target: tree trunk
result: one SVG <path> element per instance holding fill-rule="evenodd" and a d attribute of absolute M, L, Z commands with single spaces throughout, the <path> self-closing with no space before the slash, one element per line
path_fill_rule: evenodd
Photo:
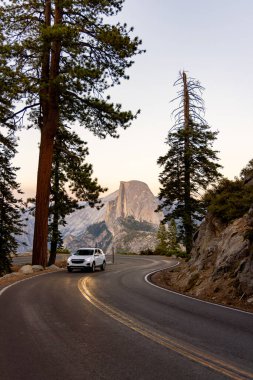
<path fill-rule="evenodd" d="M 50 246 L 50 256 L 48 262 L 48 266 L 55 264 L 57 251 L 57 241 L 58 243 L 57 237 L 59 236 L 54 236 L 54 232 L 53 230 L 52 238 Z"/>
<path fill-rule="evenodd" d="M 39 161 L 37 180 L 35 221 L 32 264 L 46 266 L 47 260 L 48 226 L 49 201 L 50 191 L 50 183 L 53 153 L 53 145 L 59 123 L 59 94 L 57 80 L 59 73 L 61 46 L 61 42 L 59 38 L 55 37 L 52 43 L 45 42 L 42 60 L 41 90 L 40 95 L 42 114 L 42 119 L 40 124 L 41 132 L 41 137 Z M 62 9 L 59 0 L 55 0 L 54 25 L 56 27 L 62 23 Z M 50 27 L 51 23 L 51 1 L 47 0 L 45 6 L 45 23 L 46 27 Z"/>
<path fill-rule="evenodd" d="M 48 266 L 55 264 L 56 258 L 57 249 L 59 237 L 59 211 L 58 213 L 59 202 L 59 159 L 56 152 L 54 158 L 55 162 L 54 179 L 54 197 L 53 201 L 54 203 L 53 212 L 52 233 L 50 245 L 50 255 L 48 263 Z"/>
<path fill-rule="evenodd" d="M 190 126 L 189 97 L 187 81 L 187 77 L 184 71 L 183 73 L 184 95 L 184 121 L 185 125 L 184 128 L 184 201 L 185 205 L 184 206 L 185 210 L 184 215 L 185 241 L 186 249 L 186 253 L 190 254 L 192 247 L 192 231 L 191 208 L 191 193 L 190 170 L 190 161 L 191 157 L 190 150 Z"/>
<path fill-rule="evenodd" d="M 50 190 L 50 183 L 53 152 L 54 135 L 52 132 L 55 126 L 48 125 L 47 129 L 42 129 L 41 133 L 41 137 L 39 161 L 37 180 L 36 200 L 35 219 L 33 250 L 32 265 L 41 265 L 45 268 L 47 261 L 47 253 L 48 231 L 48 214 Z M 47 132 L 48 128 L 51 133 Z"/>

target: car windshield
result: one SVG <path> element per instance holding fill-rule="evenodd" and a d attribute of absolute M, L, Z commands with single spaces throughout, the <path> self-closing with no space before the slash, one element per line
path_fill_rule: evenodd
<path fill-rule="evenodd" d="M 73 254 L 79 256 L 93 255 L 94 251 L 93 249 L 80 249 L 78 250 Z"/>

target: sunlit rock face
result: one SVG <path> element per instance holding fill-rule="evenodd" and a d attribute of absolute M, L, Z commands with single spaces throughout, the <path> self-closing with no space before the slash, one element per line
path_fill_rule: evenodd
<path fill-rule="evenodd" d="M 155 212 L 158 205 L 158 200 L 152 193 L 147 185 L 140 181 L 135 180 L 126 182 L 121 181 L 118 190 L 107 196 L 102 199 L 103 207 L 99 210 L 87 206 L 81 210 L 77 210 L 71 214 L 66 218 L 67 224 L 60 230 L 64 239 L 64 245 L 72 251 L 81 246 L 92 246 L 96 245 L 108 252 L 114 250 L 114 251 L 138 253 L 142 250 L 155 247 L 156 243 L 156 235 L 159 224 L 163 216 L 162 213 Z M 29 239 L 27 241 L 32 242 L 32 233 L 34 220 L 30 218 L 28 222 Z M 31 243 L 25 250 L 31 249 Z M 20 251 L 24 250 L 20 244 Z"/>
<path fill-rule="evenodd" d="M 204 297 L 208 297 L 214 300 L 229 302 L 230 298 L 239 299 L 245 299 L 252 296 L 253 292 L 253 237 L 252 233 L 253 229 L 253 207 L 242 217 L 237 219 L 226 225 L 222 224 L 221 221 L 209 213 L 204 220 L 195 236 L 193 248 L 191 252 L 191 258 L 184 269 L 177 278 L 173 279 L 179 284 L 181 291 L 188 291 L 193 295 Z"/>
<path fill-rule="evenodd" d="M 100 217 L 95 220 L 73 239 L 73 231 L 72 234 L 72 241 L 66 245 L 72 250 L 80 246 L 86 245 L 90 246 L 96 244 L 102 248 L 107 252 L 125 252 L 140 253 L 140 251 L 150 248 L 155 248 L 156 242 L 156 237 L 157 229 L 162 218 L 162 214 L 155 212 L 158 205 L 158 200 L 152 193 L 147 185 L 143 182 L 134 180 L 127 182 L 120 182 L 119 190 L 111 195 L 103 199 L 104 206 L 100 211 Z M 70 217 L 73 219 L 73 215 Z"/>
<path fill-rule="evenodd" d="M 253 294 L 253 276 L 252 243 L 247 237 L 247 231 L 252 230 L 253 224 L 253 208 L 241 218 L 235 220 L 226 226 L 222 226 L 218 220 L 209 215 L 206 220 L 201 226 L 192 253 L 192 258 L 191 263 L 196 265 L 199 271 L 208 268 L 212 268 L 212 281 L 217 281 L 225 276 L 233 279 L 233 284 L 247 295 Z"/>
<path fill-rule="evenodd" d="M 155 212 L 157 205 L 157 200 L 152 193 L 149 188 L 145 183 L 136 180 L 134 181 L 125 182 L 121 181 L 120 186 L 117 197 L 113 200 L 108 203 L 106 209 L 105 220 L 108 225 L 115 222 L 116 219 L 121 218 L 133 217 L 136 220 L 140 222 L 145 221 L 155 225 L 159 225 L 161 218 L 161 214 Z"/>

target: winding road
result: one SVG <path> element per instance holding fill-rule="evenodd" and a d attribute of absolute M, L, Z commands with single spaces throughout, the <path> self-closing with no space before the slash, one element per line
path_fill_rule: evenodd
<path fill-rule="evenodd" d="M 0 291 L 0 380 L 84 380 L 88 379 L 135 380 L 163 380 L 199 379 L 203 380 L 236 379 L 253 379 L 253 314 L 211 304 L 192 299 L 159 288 L 150 284 L 147 276 L 150 272 L 176 264 L 175 260 L 166 260 L 160 257 L 139 257 L 117 256 L 114 265 L 108 265 L 105 272 L 86 273 L 61 271 L 31 278 Z"/>

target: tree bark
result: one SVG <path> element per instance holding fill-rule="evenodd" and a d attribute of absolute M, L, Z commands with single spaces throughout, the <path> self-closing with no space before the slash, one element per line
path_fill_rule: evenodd
<path fill-rule="evenodd" d="M 55 163 L 54 184 L 54 200 L 53 198 L 54 206 L 53 219 L 51 227 L 52 229 L 50 247 L 50 255 L 48 263 L 48 266 L 55 264 L 56 258 L 57 249 L 59 237 L 59 210 L 58 212 L 59 199 L 58 194 L 59 196 L 59 159 L 56 153 L 55 159 Z"/>
<path fill-rule="evenodd" d="M 39 161 L 37 180 L 36 200 L 35 221 L 34 233 L 33 250 L 32 265 L 41 265 L 45 268 L 47 261 L 47 253 L 48 231 L 48 211 L 50 191 L 51 168 L 52 166 L 53 150 L 54 136 L 52 132 L 55 126 L 49 124 L 47 127 L 42 129 L 41 133 L 41 137 Z"/>
<path fill-rule="evenodd" d="M 50 254 L 48 262 L 48 266 L 55 264 L 57 251 L 58 235 L 57 233 L 56 235 L 54 230 L 52 233 L 52 239 L 50 245 Z M 53 227 L 54 229 L 54 226 Z"/>
<path fill-rule="evenodd" d="M 50 193 L 50 184 L 53 154 L 53 149 L 54 141 L 59 124 L 59 94 L 57 80 L 59 74 L 59 70 L 61 49 L 61 42 L 59 37 L 53 37 L 52 42 L 49 44 L 47 39 L 44 45 L 44 49 L 42 61 L 42 70 L 41 79 L 42 79 L 40 96 L 41 100 L 42 117 L 40 125 L 41 131 L 41 140 L 37 180 L 36 201 L 35 222 L 32 264 L 46 266 L 47 260 L 48 228 L 49 199 Z M 62 24 L 62 11 L 59 0 L 55 1 L 54 20 L 54 26 Z M 45 24 L 47 28 L 51 25 L 51 1 L 47 0 L 45 7 Z"/>

